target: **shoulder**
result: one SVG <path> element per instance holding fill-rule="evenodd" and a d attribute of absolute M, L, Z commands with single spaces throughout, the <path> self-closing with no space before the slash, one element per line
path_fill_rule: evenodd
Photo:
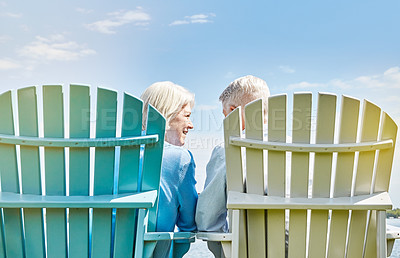
<path fill-rule="evenodd" d="M 164 158 L 166 158 L 178 161 L 183 165 L 187 164 L 194 163 L 194 159 L 192 153 L 188 150 L 182 147 L 169 144 L 170 143 L 165 143 L 164 146 Z"/>
<path fill-rule="evenodd" d="M 218 145 L 214 147 L 214 148 L 211 155 L 211 159 L 225 159 L 225 153 L 224 144 L 222 143 Z"/>

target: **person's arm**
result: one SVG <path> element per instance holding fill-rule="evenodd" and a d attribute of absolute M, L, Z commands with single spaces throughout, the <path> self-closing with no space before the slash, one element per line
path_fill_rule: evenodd
<path fill-rule="evenodd" d="M 200 193 L 197 205 L 196 216 L 196 223 L 199 231 L 227 232 L 227 223 L 226 219 L 227 215 L 226 203 L 227 199 L 226 192 L 226 172 L 224 148 L 220 147 L 216 147 L 213 151 L 212 155 L 206 169 L 207 175 L 206 185 L 202 193 Z"/>
<path fill-rule="evenodd" d="M 195 214 L 196 206 L 198 195 L 195 186 L 196 182 L 195 177 L 195 163 L 193 158 L 190 152 L 190 162 L 184 165 L 180 174 L 181 177 L 179 181 L 178 192 L 178 199 L 179 203 L 177 225 L 179 231 L 196 231 L 197 229 L 195 222 Z"/>

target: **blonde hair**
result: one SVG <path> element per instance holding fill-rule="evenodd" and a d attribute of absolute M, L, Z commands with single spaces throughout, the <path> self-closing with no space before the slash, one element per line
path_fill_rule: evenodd
<path fill-rule="evenodd" d="M 263 80 L 257 77 L 250 75 L 239 78 L 230 83 L 227 88 L 223 91 L 219 98 L 222 103 L 224 109 L 229 109 L 230 105 L 236 107 L 241 106 L 243 107 L 250 102 L 257 99 L 261 98 L 263 99 L 264 109 L 265 113 L 267 113 L 268 103 L 268 97 L 270 96 L 270 92 L 267 83 Z"/>
<path fill-rule="evenodd" d="M 194 94 L 188 91 L 188 90 L 181 86 L 169 81 L 163 81 L 154 83 L 147 88 L 143 93 L 141 97 L 144 103 L 143 117 L 142 128 L 145 129 L 146 125 L 148 104 L 150 104 L 155 108 L 165 117 L 167 130 L 169 127 L 169 123 L 182 109 L 184 107 L 189 104 L 193 109 L 194 103 Z"/>

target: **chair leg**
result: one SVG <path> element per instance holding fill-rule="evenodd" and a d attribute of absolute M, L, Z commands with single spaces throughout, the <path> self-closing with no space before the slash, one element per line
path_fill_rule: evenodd
<path fill-rule="evenodd" d="M 386 232 L 386 211 L 377 211 L 377 247 L 378 257 L 385 258 L 387 257 L 387 251 Z"/>
<path fill-rule="evenodd" d="M 189 242 L 185 243 L 179 243 L 175 241 L 172 241 L 172 248 L 173 256 L 174 258 L 178 258 L 182 257 L 188 252 L 190 248 L 190 244 Z"/>
<path fill-rule="evenodd" d="M 240 222 L 239 224 L 240 215 L 240 211 L 238 210 L 233 210 L 232 215 L 232 248 L 231 257 L 234 258 L 239 258 L 239 230 Z"/>
<path fill-rule="evenodd" d="M 147 211 L 146 209 L 139 209 L 138 218 L 138 224 L 137 228 L 136 237 L 135 254 L 134 257 L 143 257 L 144 242 L 145 224 L 146 223 L 144 223 Z"/>

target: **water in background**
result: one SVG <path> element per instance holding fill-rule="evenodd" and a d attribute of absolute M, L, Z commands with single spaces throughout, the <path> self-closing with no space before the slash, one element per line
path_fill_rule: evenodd
<path fill-rule="evenodd" d="M 192 244 L 190 250 L 184 257 L 187 258 L 210 258 L 214 257 L 210 251 L 208 250 L 206 242 L 205 242 L 201 240 L 196 240 L 196 242 Z M 400 256 L 400 240 L 396 240 L 393 249 L 392 253 L 390 257 L 391 258 L 399 258 Z M 394 226 L 400 227 L 400 219 L 387 219 L 387 224 Z"/>
<path fill-rule="evenodd" d="M 394 245 L 392 253 L 390 257 L 391 258 L 396 258 L 400 257 L 400 240 L 396 240 Z M 400 227 L 400 219 L 388 219 L 387 222 L 387 224 L 394 226 Z"/>

